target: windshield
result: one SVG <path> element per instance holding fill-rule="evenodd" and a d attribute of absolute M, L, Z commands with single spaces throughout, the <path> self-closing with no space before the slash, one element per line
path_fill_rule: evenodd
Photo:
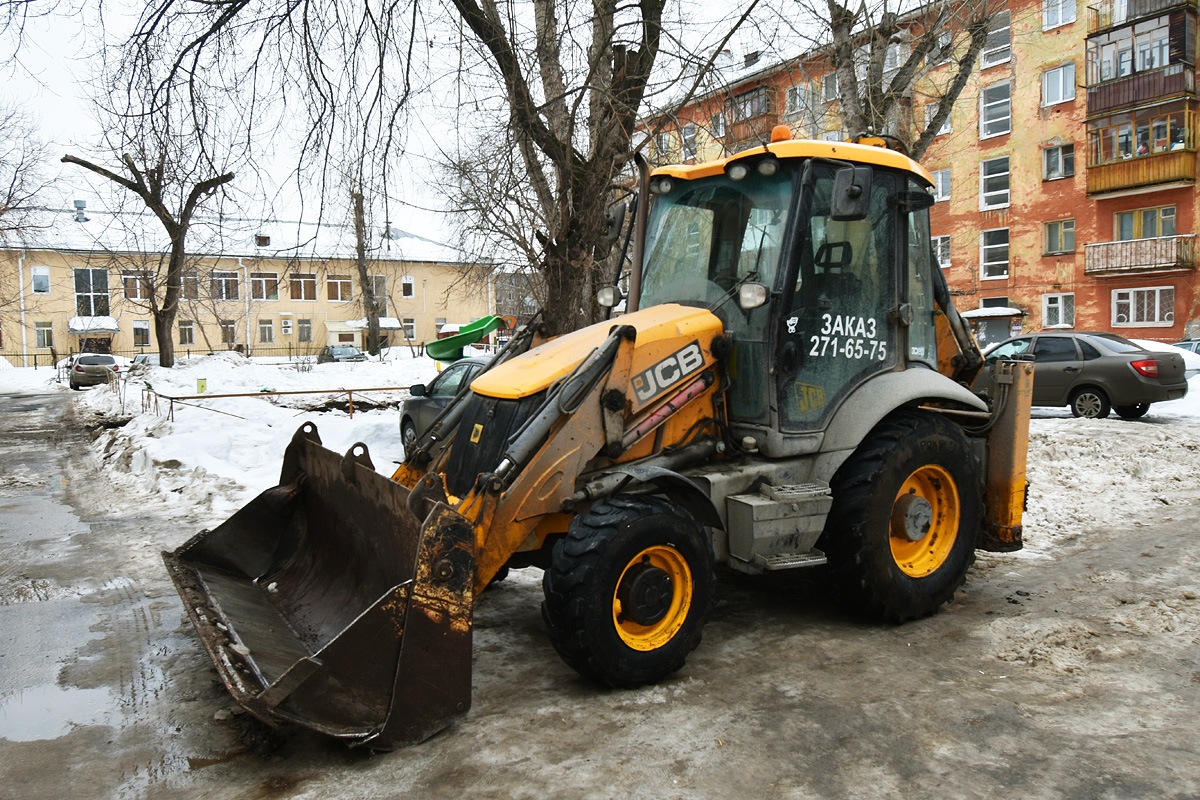
<path fill-rule="evenodd" d="M 695 181 L 677 181 L 671 193 L 656 196 L 651 210 L 639 306 L 644 307 L 670 302 L 709 307 L 731 294 L 731 290 L 741 282 L 753 281 L 772 286 L 777 272 L 792 190 L 792 171 L 782 170 L 776 175 L 767 178 L 752 171 L 745 179 L 736 182 L 723 175 Z"/>

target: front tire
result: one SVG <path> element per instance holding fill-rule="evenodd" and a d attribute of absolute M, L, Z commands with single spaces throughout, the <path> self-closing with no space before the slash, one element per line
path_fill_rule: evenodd
<path fill-rule="evenodd" d="M 1125 406 L 1118 405 L 1113 408 L 1122 419 L 1137 419 L 1146 415 L 1150 407 L 1150 403 L 1141 403 L 1137 404 Z"/>
<path fill-rule="evenodd" d="M 417 432 L 414 425 L 410 420 L 406 418 L 401 425 L 402 445 L 406 454 L 417 438 Z"/>
<path fill-rule="evenodd" d="M 1069 398 L 1069 405 L 1074 418 L 1101 419 L 1108 417 L 1111 407 L 1109 399 L 1103 390 L 1093 387 L 1084 387 L 1074 391 Z"/>
<path fill-rule="evenodd" d="M 833 502 L 819 546 L 826 552 L 832 579 L 853 604 L 869 616 L 894 624 L 934 614 L 962 584 L 973 559 L 983 512 L 981 470 L 960 427 L 933 413 L 908 412 L 885 420 L 875 427 L 833 477 L 831 484 Z"/>
<path fill-rule="evenodd" d="M 607 686 L 630 688 L 655 683 L 679 670 L 699 641 L 711 608 L 715 581 L 711 549 L 701 527 L 677 503 L 651 496 L 620 495 L 600 501 L 573 520 L 567 533 L 554 547 L 551 566 L 544 572 L 542 613 L 551 642 L 563 661 L 585 677 Z"/>

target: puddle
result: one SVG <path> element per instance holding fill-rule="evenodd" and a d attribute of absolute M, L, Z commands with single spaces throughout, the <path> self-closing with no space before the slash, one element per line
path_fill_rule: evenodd
<path fill-rule="evenodd" d="M 0 738 L 16 742 L 27 742 L 53 739 L 69 734 L 75 727 L 93 725 L 108 725 L 117 713 L 117 698 L 109 688 L 86 689 L 61 687 L 56 685 L 44 685 L 19 690 L 0 699 Z"/>

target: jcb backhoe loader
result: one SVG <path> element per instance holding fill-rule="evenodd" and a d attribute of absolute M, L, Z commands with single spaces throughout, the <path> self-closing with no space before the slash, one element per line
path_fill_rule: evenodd
<path fill-rule="evenodd" d="M 314 425 L 301 426 L 284 456 L 280 485 L 263 493 L 222 525 L 163 556 L 193 623 L 236 702 L 264 721 L 296 723 L 373 749 L 419 743 L 468 711 L 471 700 L 472 614 L 476 596 L 504 569 L 534 565 L 544 569 L 543 615 L 551 644 L 567 664 L 598 683 L 627 688 L 660 681 L 680 669 L 698 642 L 713 600 L 716 564 L 752 575 L 826 564 L 832 587 L 870 616 L 895 624 L 934 613 L 960 586 L 977 549 L 1004 551 L 1020 548 L 1031 370 L 1026 362 L 1001 363 L 986 402 L 967 389 L 983 360 L 953 303 L 930 246 L 931 175 L 902 153 L 879 145 L 800 141 L 778 131 L 770 143 L 716 162 L 643 171 L 637 223 L 626 314 L 547 341 L 527 325 L 413 444 L 391 479 L 376 472 L 361 442 L 342 457 L 322 448 Z"/>

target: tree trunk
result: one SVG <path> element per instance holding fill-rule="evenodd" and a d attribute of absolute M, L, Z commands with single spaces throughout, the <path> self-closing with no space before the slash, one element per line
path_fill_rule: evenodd
<path fill-rule="evenodd" d="M 356 261 L 367 324 L 367 350 L 372 355 L 378 355 L 380 348 L 380 323 L 378 309 L 373 286 L 369 276 L 366 254 L 366 228 L 363 193 L 356 191 L 351 193 L 354 206 L 354 220 L 356 240 Z"/>

